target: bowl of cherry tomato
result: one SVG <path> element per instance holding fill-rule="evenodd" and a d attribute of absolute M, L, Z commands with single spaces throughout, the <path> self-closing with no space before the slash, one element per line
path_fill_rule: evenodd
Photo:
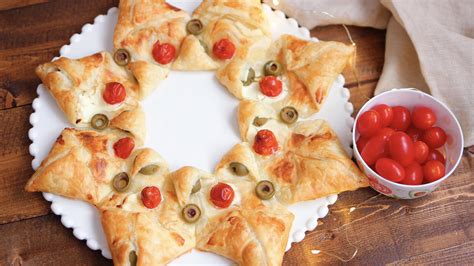
<path fill-rule="evenodd" d="M 367 175 L 371 187 L 382 194 L 395 198 L 406 199 L 417 198 L 428 194 L 434 190 L 454 172 L 461 160 L 464 143 L 460 125 L 453 113 L 442 102 L 431 96 L 415 89 L 394 89 L 378 95 L 369 100 L 360 110 L 355 121 L 353 131 L 354 155 L 361 170 Z"/>

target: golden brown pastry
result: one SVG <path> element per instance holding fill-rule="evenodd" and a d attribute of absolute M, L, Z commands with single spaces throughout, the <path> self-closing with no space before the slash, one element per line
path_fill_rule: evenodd
<path fill-rule="evenodd" d="M 246 58 L 236 56 L 226 65 L 217 71 L 217 78 L 233 95 L 240 99 L 258 100 L 273 106 L 277 111 L 286 106 L 293 106 L 303 118 L 319 111 L 327 96 L 334 81 L 352 59 L 355 51 L 353 46 L 337 42 L 315 42 L 303 40 L 290 35 L 283 35 L 274 43 L 263 58 L 256 57 Z M 273 87 L 273 94 L 263 91 L 261 85 L 263 77 L 274 75 L 280 84 Z M 271 70 L 264 71 L 267 63 Z"/>
<path fill-rule="evenodd" d="M 146 135 L 145 124 L 145 116 L 137 100 L 141 90 L 132 75 L 114 62 L 110 54 L 106 52 L 101 52 L 79 59 L 60 58 L 54 61 L 40 65 L 36 69 L 36 73 L 53 96 L 59 106 L 63 111 L 71 124 L 80 127 L 93 127 L 97 129 L 106 128 L 109 123 L 113 127 L 131 132 L 142 144 Z M 95 115 L 103 118 L 98 119 Z"/>
<path fill-rule="evenodd" d="M 158 85 L 160 81 L 166 78 L 171 67 L 172 63 L 178 54 L 181 43 L 186 35 L 186 23 L 189 19 L 189 15 L 183 11 L 169 4 L 164 0 L 121 0 L 119 6 L 119 15 L 114 34 L 114 56 L 117 62 L 129 68 L 138 81 L 142 89 L 138 99 L 142 99 L 147 95 Z"/>
<path fill-rule="evenodd" d="M 180 70 L 211 70 L 216 69 L 238 54 L 243 58 L 254 57 L 265 51 L 268 47 L 271 41 L 271 34 L 269 24 L 261 6 L 261 2 L 257 0 L 204 0 L 194 12 L 192 16 L 191 25 L 188 24 L 188 30 L 190 33 L 184 40 L 182 44 L 180 53 L 173 65 L 173 69 Z"/>
<path fill-rule="evenodd" d="M 283 202 L 289 204 L 301 201 L 315 199 L 332 194 L 353 190 L 363 187 L 368 186 L 367 178 L 347 155 L 334 132 L 326 121 L 320 120 L 298 122 L 289 127 L 283 123 L 271 108 L 261 103 L 250 101 L 242 101 L 239 108 L 239 121 L 242 139 L 250 143 L 248 147 L 254 151 L 262 178 L 268 178 L 276 184 L 276 195 Z M 263 130 L 270 131 L 274 136 L 275 149 L 270 154 L 259 154 L 257 136 Z M 266 118 L 265 123 L 257 125 L 254 122 L 256 117 Z"/>

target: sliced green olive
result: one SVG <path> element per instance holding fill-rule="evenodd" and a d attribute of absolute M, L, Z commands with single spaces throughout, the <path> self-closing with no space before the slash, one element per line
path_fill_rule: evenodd
<path fill-rule="evenodd" d="M 199 190 L 200 192 L 201 186 L 201 182 L 199 178 L 194 185 L 191 192 L 193 194 L 198 192 Z"/>
<path fill-rule="evenodd" d="M 244 176 L 248 174 L 249 172 L 248 168 L 243 164 L 238 162 L 233 162 L 229 164 L 229 166 L 232 172 L 238 176 Z"/>
<path fill-rule="evenodd" d="M 92 129 L 93 128 L 98 130 L 102 130 L 108 127 L 109 123 L 109 120 L 106 115 L 102 114 L 96 114 L 92 117 L 91 122 Z"/>
<path fill-rule="evenodd" d="M 245 81 L 242 81 L 243 85 L 244 86 L 248 86 L 255 81 L 255 72 L 253 68 L 249 68 L 247 76 Z"/>
<path fill-rule="evenodd" d="M 194 223 L 199 219 L 201 215 L 201 211 L 199 207 L 197 205 L 193 204 L 187 204 L 182 210 L 182 216 L 186 223 Z"/>
<path fill-rule="evenodd" d="M 118 174 L 113 178 L 113 188 L 118 192 L 123 192 L 127 190 L 131 182 L 130 183 L 130 179 L 127 173 L 123 172 L 122 172 Z"/>
<path fill-rule="evenodd" d="M 280 112 L 280 117 L 283 122 L 287 124 L 292 124 L 297 121 L 298 117 L 298 113 L 296 109 L 294 107 L 288 106 L 283 108 L 282 108 Z"/>
<path fill-rule="evenodd" d="M 276 76 L 280 75 L 282 72 L 282 68 L 281 64 L 278 61 L 272 60 L 265 63 L 264 67 L 264 71 L 265 75 L 269 75 Z"/>
<path fill-rule="evenodd" d="M 136 252 L 132 250 L 131 252 L 130 250 L 129 257 L 129 261 L 131 266 L 136 266 L 137 264 L 137 256 Z"/>
<path fill-rule="evenodd" d="M 113 57 L 114 60 L 118 65 L 123 66 L 127 65 L 130 62 L 131 58 L 130 53 L 125 49 L 121 48 L 121 49 L 116 50 Z"/>
<path fill-rule="evenodd" d="M 155 164 L 151 164 L 151 165 L 146 166 L 140 169 L 139 172 L 140 173 L 144 175 L 152 175 L 156 173 L 159 169 L 159 166 Z"/>
<path fill-rule="evenodd" d="M 203 26 L 202 22 L 198 19 L 192 19 L 187 23 L 186 28 L 186 30 L 191 34 L 196 35 L 200 34 L 203 30 Z"/>
<path fill-rule="evenodd" d="M 267 180 L 262 180 L 264 181 L 260 181 L 257 185 L 255 191 L 257 195 L 260 199 L 265 200 L 271 199 L 274 195 L 275 193 L 275 189 L 273 183 Z"/>
<path fill-rule="evenodd" d="M 268 120 L 268 118 L 259 117 L 255 117 L 254 122 L 253 120 L 253 125 L 259 127 L 263 126 Z"/>

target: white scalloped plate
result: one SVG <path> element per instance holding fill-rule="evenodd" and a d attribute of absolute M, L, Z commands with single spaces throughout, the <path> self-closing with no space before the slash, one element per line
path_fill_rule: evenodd
<path fill-rule="evenodd" d="M 211 172 L 218 161 L 239 140 L 236 113 L 238 102 L 216 80 L 213 72 L 172 72 L 153 94 L 142 103 L 147 115 L 147 124 L 148 136 L 145 145 L 158 151 L 166 158 L 173 170 L 185 165 L 191 165 Z M 94 250 L 100 249 L 105 257 L 112 258 L 100 223 L 99 215 L 95 208 L 83 202 L 62 197 L 47 193 L 43 193 L 46 200 L 51 201 L 51 208 L 54 213 L 61 216 L 61 222 L 68 228 L 72 228 L 76 238 L 87 241 L 87 246 Z M 37 90 L 38 96 L 33 103 L 34 112 L 30 117 L 31 128 L 28 136 L 33 142 L 30 146 L 30 152 L 33 157 L 32 165 L 35 170 L 49 151 L 55 139 L 65 127 L 71 127 L 51 96 L 43 86 L 39 85 Z M 60 50 L 60 56 L 78 58 L 103 50 L 112 51 L 113 30 L 117 20 L 118 8 L 111 8 L 107 14 L 96 17 L 93 24 L 84 25 L 80 34 L 75 34 L 71 37 L 69 45 L 64 45 Z M 339 137 L 347 152 L 351 154 L 351 129 L 354 121 L 351 115 L 353 108 L 349 101 L 349 91 L 343 87 L 344 79 L 341 74 L 335 82 L 322 109 L 314 118 L 327 119 Z M 295 216 L 287 247 L 288 251 L 292 243 L 301 241 L 305 236 L 305 232 L 316 229 L 318 219 L 328 215 L 328 206 L 336 201 L 338 195 L 332 195 L 325 198 L 300 203 L 288 206 Z M 305 39 L 318 40 L 310 37 L 308 29 L 299 27 L 294 19 L 287 19 L 281 11 L 272 11 L 269 6 L 263 5 L 264 10 L 270 21 L 275 38 L 286 32 Z M 172 264 L 211 264 L 230 265 L 230 261 L 217 255 L 195 250 L 176 259 Z M 200 2 L 196 0 L 187 2 L 170 1 L 175 5 L 191 13 Z"/>

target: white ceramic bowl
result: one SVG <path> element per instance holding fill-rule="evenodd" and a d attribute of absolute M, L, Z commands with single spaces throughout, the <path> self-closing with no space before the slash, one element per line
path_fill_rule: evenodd
<path fill-rule="evenodd" d="M 455 171 L 461 159 L 464 145 L 462 131 L 459 122 L 447 106 L 435 98 L 425 93 L 412 88 L 406 88 L 402 89 L 393 89 L 378 95 L 369 100 L 360 110 L 356 118 L 353 128 L 353 148 L 355 157 L 361 170 L 367 175 L 371 187 L 382 194 L 395 198 L 406 199 L 411 199 L 420 197 L 426 195 L 434 190 Z M 444 152 L 446 159 L 446 175 L 434 182 L 418 185 L 406 185 L 393 182 L 381 177 L 364 162 L 355 144 L 359 136 L 355 128 L 360 114 L 379 104 L 386 104 L 390 106 L 403 106 L 412 111 L 413 107 L 418 106 L 425 106 L 431 108 L 437 116 L 437 120 L 436 125 L 444 129 L 447 135 L 447 139 Z"/>

